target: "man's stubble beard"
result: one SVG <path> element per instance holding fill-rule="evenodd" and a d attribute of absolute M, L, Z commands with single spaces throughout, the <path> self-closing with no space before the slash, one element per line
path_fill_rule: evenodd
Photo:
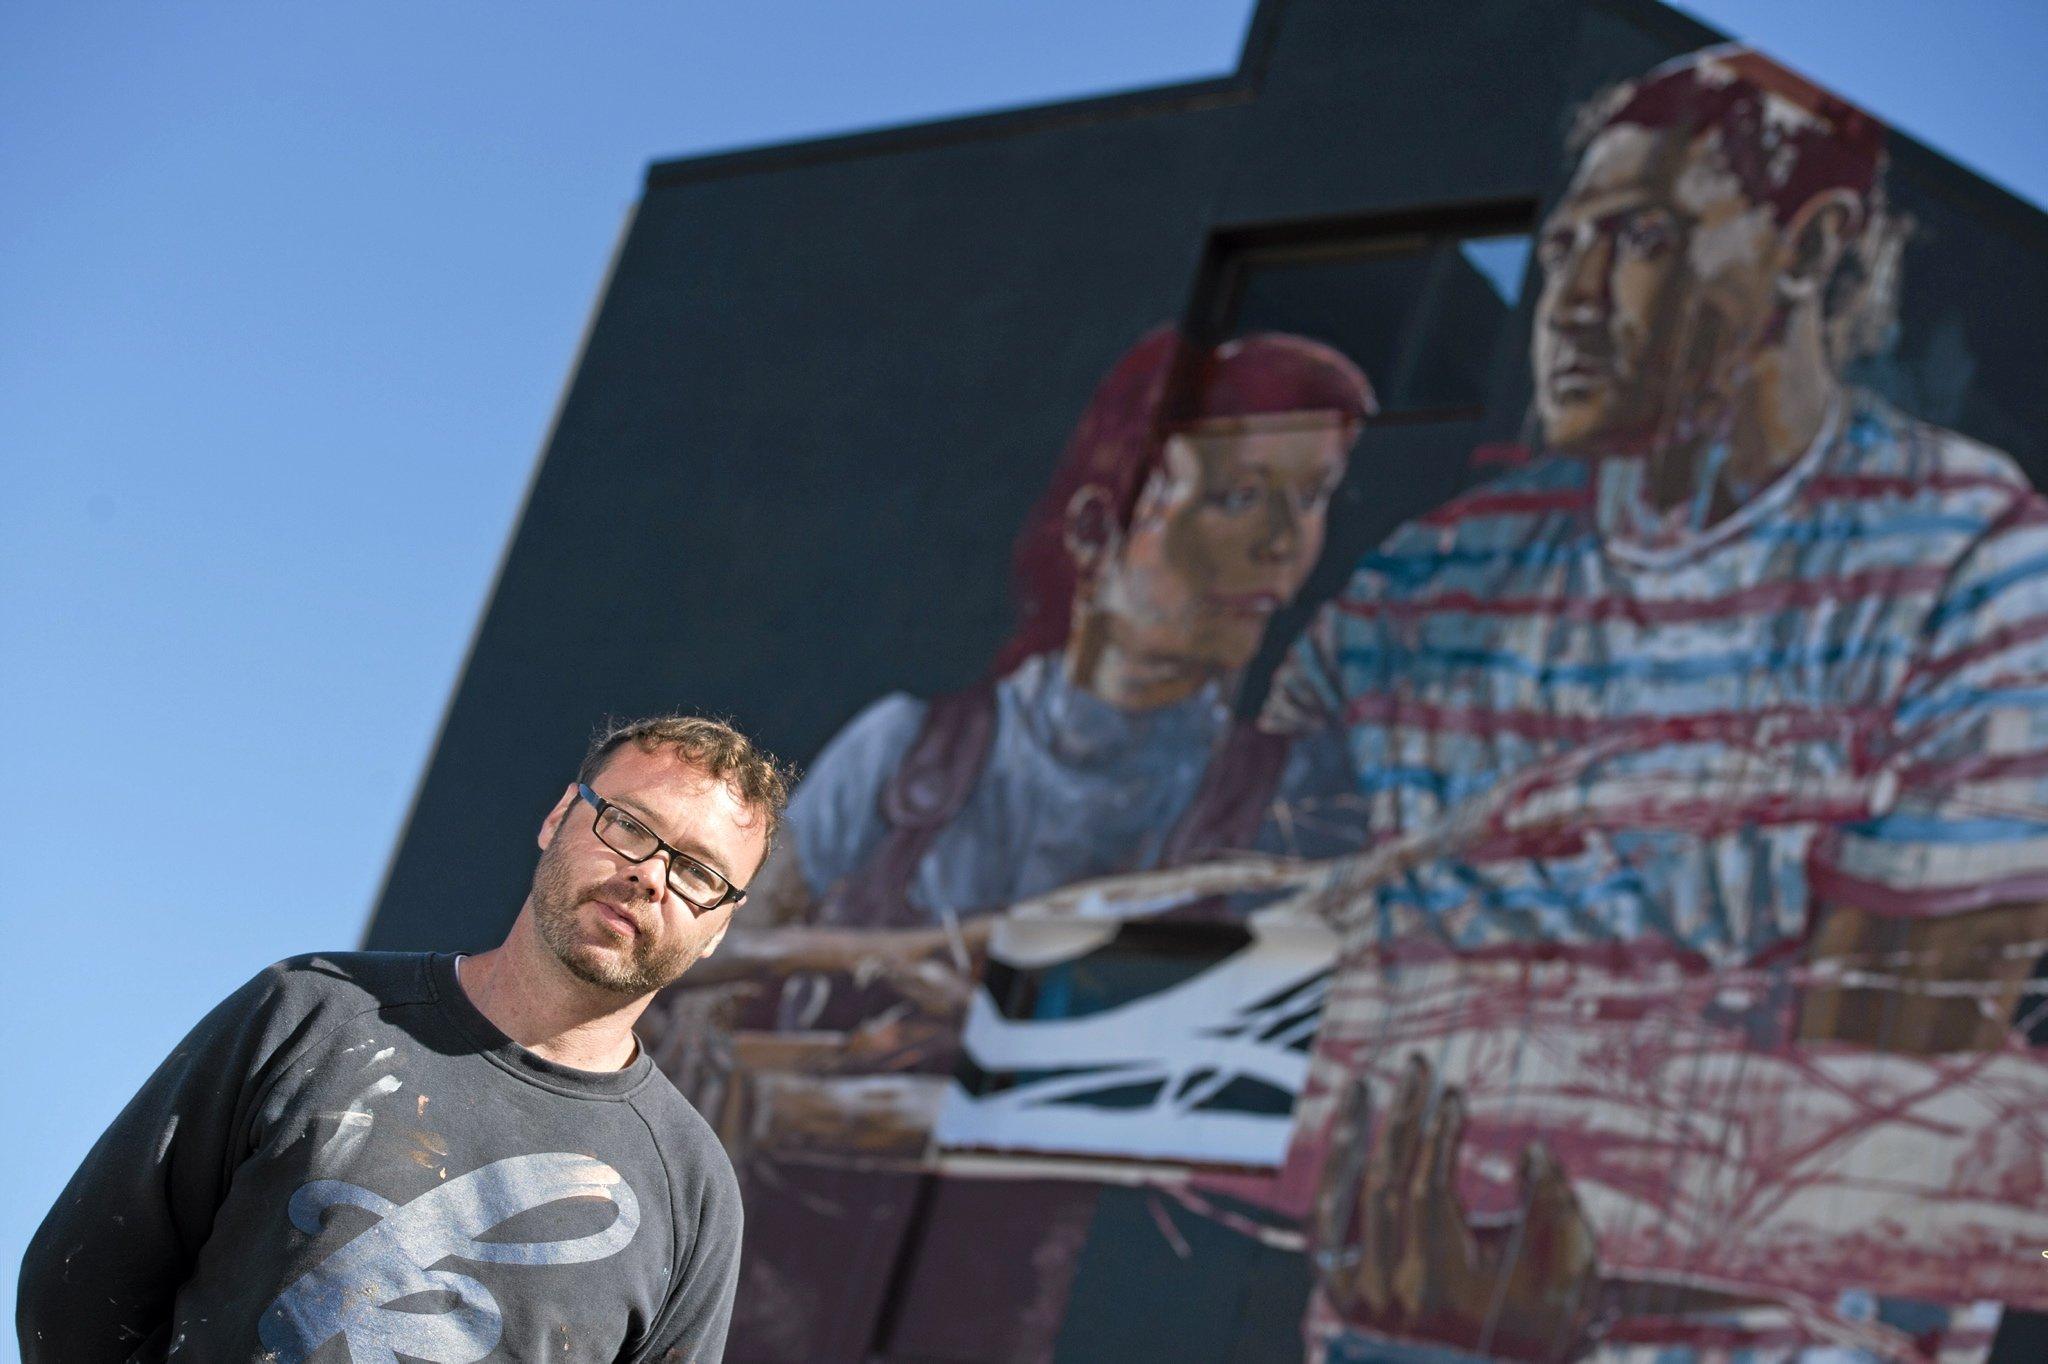
<path fill-rule="evenodd" d="M 686 940 L 664 946 L 643 933 L 635 937 L 627 958 L 593 953 L 579 923 L 580 906 L 602 889 L 603 881 L 580 886 L 573 883 L 562 859 L 554 856 L 552 848 L 543 851 L 536 872 L 531 896 L 536 928 L 543 942 L 570 973 L 583 982 L 612 993 L 632 998 L 653 993 L 678 979 L 701 955 L 701 950 Z M 653 914 L 659 924 L 661 912 L 657 904 Z"/>

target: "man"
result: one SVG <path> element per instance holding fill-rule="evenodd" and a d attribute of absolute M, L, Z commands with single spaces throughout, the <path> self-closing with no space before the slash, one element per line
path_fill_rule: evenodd
<path fill-rule="evenodd" d="M 1354 1003 L 1326 1018 L 1322 1045 L 1363 1087 L 1325 1165 L 1321 1342 L 1333 1360 L 1442 1359 L 1441 1344 L 1488 1357 L 1576 1359 L 1611 1325 L 1660 1361 L 1694 1358 L 1689 1346 L 1775 1360 L 1802 1344 L 1850 1342 L 1885 1358 L 1911 1341 L 1970 1345 L 1953 1306 L 1994 1281 L 1997 1235 L 1919 1269 L 1884 1263 L 1884 1273 L 1958 1286 L 1911 1304 L 1860 1295 L 1850 1228 L 1895 1190 L 1908 1219 L 1962 1217 L 1951 1137 L 1966 1140 L 1982 1072 L 1938 1057 L 1996 1051 L 2008 1085 L 2039 1071 L 2014 1045 L 2014 1012 L 2048 922 L 2048 627 L 2048 509 L 2009 459 L 1845 386 L 1843 366 L 1884 331 L 1900 233 L 1883 212 L 1883 130 L 1866 115 L 1753 52 L 1716 48 L 1650 73 L 1595 109 L 1575 174 L 1541 230 L 1532 353 L 1545 453 L 1526 468 L 1396 532 L 1324 611 L 1276 684 L 1265 723 L 1284 732 L 1341 732 L 1376 836 L 1427 829 L 1464 801 L 1576 752 L 1576 816 L 1463 850 L 1374 889 L 1366 951 L 1425 944 L 1451 963 L 1441 973 L 1356 970 Z M 1857 1088 L 1787 1080 L 1775 1127 L 1755 1078 L 1807 1064 L 1796 1044 L 1828 1059 L 1886 1054 L 1890 1087 L 1930 1110 L 1819 1119 L 1828 1103 L 1856 1104 Z M 1554 962 L 1589 973 L 1560 995 L 1556 1036 L 1518 1044 L 1547 1002 L 1517 992 L 1530 969 L 1468 999 L 1475 962 Z M 1603 1282 L 1582 1192 L 1598 1185 L 1607 1235 L 1667 1279 L 1654 1295 Z M 1458 1188 L 1461 1147 L 1489 1132 L 1463 1179 L 1498 1186 L 1516 1221 L 1469 1219 Z M 1668 989 L 1603 1001 L 1585 993 L 1592 972 L 1644 982 L 1669 967 Z M 1687 1068 L 1657 1073 L 1652 1050 L 1693 1027 L 1720 1030 L 1691 1046 Z M 1635 1095 L 1600 1087 L 1622 1045 L 1639 1049 Z M 1390 1047 L 1426 985 L 1443 986 L 1434 1021 Z M 1891 1131 L 1890 1154 L 1849 1179 L 1860 1134 Z M 1746 1248 L 1805 1246 L 1798 1270 L 1744 1263 Z M 1730 1312 L 1709 1322 L 1684 1286 L 1717 1279 Z M 1511 1060 L 1484 1074 L 1468 1059 L 1492 1037 Z M 1792 1304 L 1788 1315 L 1743 1316 L 1757 1298 Z M 1802 1149 L 1789 1131 L 1807 1121 L 1830 1142 Z M 1753 1218 L 1788 1207 L 1804 1219 L 1762 1228 Z M 1669 1027 L 1630 1034 L 1617 1020 L 1647 1016 Z"/>
<path fill-rule="evenodd" d="M 770 845 L 787 786 L 777 764 L 723 722 L 668 715 L 617 726 L 602 735 L 541 824 L 534 884 L 503 944 L 481 955 L 360 953 L 294 958 L 267 969 L 211 1012 L 162 1065 L 94 1147 L 36 1235 L 22 1266 L 17 1327 L 26 1364 L 168 1359 L 418 1361 L 542 1360 L 716 1361 L 722 1354 L 738 1265 L 742 1213 L 734 1173 L 711 1131 L 642 1052 L 631 1029 L 653 995 L 718 946 Z"/>

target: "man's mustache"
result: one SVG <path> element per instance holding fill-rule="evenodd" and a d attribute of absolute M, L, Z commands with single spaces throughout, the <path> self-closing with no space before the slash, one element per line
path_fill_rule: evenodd
<path fill-rule="evenodd" d="M 657 904 L 666 887 L 612 877 L 586 888 L 578 896 L 576 902 L 601 901 L 615 907 L 632 920 L 635 928 L 643 937 L 659 926 L 659 915 L 650 911 Z"/>

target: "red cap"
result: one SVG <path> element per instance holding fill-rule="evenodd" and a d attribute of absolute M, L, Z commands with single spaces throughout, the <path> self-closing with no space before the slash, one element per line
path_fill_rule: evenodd
<path fill-rule="evenodd" d="M 1018 608 L 1018 628 L 996 659 L 995 672 L 1003 674 L 1030 656 L 1065 646 L 1080 572 L 1067 546 L 1067 511 L 1082 491 L 1098 490 L 1126 529 L 1145 483 L 1162 458 L 1166 436 L 1176 427 L 1206 419 L 1326 411 L 1360 423 L 1377 409 L 1367 377 L 1346 356 L 1326 345 L 1297 335 L 1253 333 L 1205 352 L 1194 349 L 1170 323 L 1146 333 L 1099 383 L 1047 487 L 1019 534 L 1013 555 L 1013 590 Z"/>
<path fill-rule="evenodd" d="M 1839 188 L 1853 192 L 1868 205 L 1883 173 L 1887 130 L 1874 117 L 1758 51 L 1738 44 L 1707 48 L 1655 68 L 1622 90 L 1616 108 L 1601 121 L 1602 128 L 1623 124 L 1678 130 L 1692 136 L 1718 132 L 1721 154 L 1752 202 L 1769 204 L 1781 224 L 1820 193 Z"/>

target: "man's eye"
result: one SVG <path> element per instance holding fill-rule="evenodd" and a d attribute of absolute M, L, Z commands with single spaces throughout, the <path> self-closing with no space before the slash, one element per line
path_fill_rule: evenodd
<path fill-rule="evenodd" d="M 1227 513 L 1241 513 L 1255 507 L 1260 499 L 1259 489 L 1252 487 L 1240 487 L 1211 495 L 1207 500 L 1209 504 Z"/>
<path fill-rule="evenodd" d="M 724 894 L 726 888 L 722 879 L 706 868 L 686 859 L 678 859 L 671 874 L 671 882 L 687 897 L 698 899 L 715 898 Z"/>
<path fill-rule="evenodd" d="M 1537 250 L 1539 264 L 1546 269 L 1555 269 L 1563 264 L 1572 249 L 1573 235 L 1568 229 L 1554 228 L 1544 233 L 1539 240 Z"/>

